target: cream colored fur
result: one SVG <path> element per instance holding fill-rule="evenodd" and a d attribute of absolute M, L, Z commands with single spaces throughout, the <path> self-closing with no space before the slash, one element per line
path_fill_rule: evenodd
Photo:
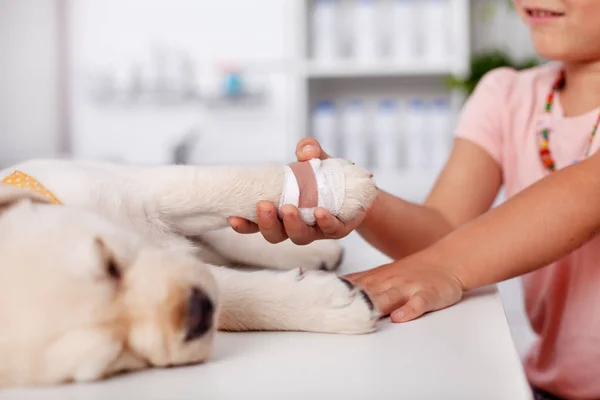
<path fill-rule="evenodd" d="M 99 380 L 121 372 L 202 362 L 209 359 L 215 330 L 288 330 L 356 334 L 374 331 L 377 315 L 365 294 L 330 272 L 339 264 L 343 250 L 336 241 L 319 241 L 306 246 L 296 246 L 288 241 L 273 246 L 257 235 L 237 235 L 227 226 L 227 216 L 239 216 L 255 221 L 255 206 L 260 199 L 278 203 L 282 190 L 283 166 L 223 167 L 171 166 L 144 167 L 60 160 L 39 160 L 14 167 L 36 178 L 65 204 L 57 206 L 31 192 L 0 184 L 0 386 L 40 385 Z M 346 191 L 340 219 L 349 219 L 372 201 L 377 190 L 367 171 L 343 160 L 329 159 L 326 163 L 341 163 L 346 177 Z M 0 172 L 0 179 L 11 173 L 12 169 Z M 208 307 L 214 304 L 214 314 Z"/>

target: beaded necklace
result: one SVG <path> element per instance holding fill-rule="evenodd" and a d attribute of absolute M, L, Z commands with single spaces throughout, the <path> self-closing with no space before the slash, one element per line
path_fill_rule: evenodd
<path fill-rule="evenodd" d="M 540 149 L 539 153 L 542 163 L 550 172 L 554 172 L 556 169 L 556 164 L 551 154 L 549 147 L 549 140 L 550 124 L 546 123 L 542 128 L 541 132 Z M 545 107 L 545 112 L 548 117 L 550 116 L 552 106 L 555 92 L 563 88 L 565 83 L 565 73 L 562 69 L 557 79 L 554 83 L 548 95 Z M 600 113 L 599 113 L 592 131 L 589 137 L 587 150 L 585 154 L 584 158 L 588 157 L 596 132 L 600 123 Z M 578 160 L 574 160 L 573 164 L 579 161 Z"/>

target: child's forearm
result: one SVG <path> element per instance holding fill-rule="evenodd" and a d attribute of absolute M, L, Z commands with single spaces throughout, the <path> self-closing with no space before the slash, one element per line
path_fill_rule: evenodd
<path fill-rule="evenodd" d="M 584 244 L 596 234 L 600 225 L 600 154 L 539 181 L 505 203 L 452 233 L 422 253 L 425 258 L 450 268 L 466 290 L 498 282 L 536 270 L 566 255 Z"/>
<path fill-rule="evenodd" d="M 360 235 L 375 248 L 394 259 L 400 259 L 423 249 L 430 245 L 452 231 L 453 227 L 438 211 L 432 208 L 411 203 L 380 190 L 377 197 L 364 220 L 357 230 Z"/>
<path fill-rule="evenodd" d="M 489 210 L 500 188 L 502 181 L 502 171 L 496 161 L 483 149 L 467 140 L 456 140 L 456 142 L 446 165 L 438 178 L 424 205 L 410 203 L 383 191 L 380 192 L 365 219 L 358 229 L 359 233 L 372 245 L 394 259 L 400 259 L 426 248 L 447 235 L 457 227 Z"/>

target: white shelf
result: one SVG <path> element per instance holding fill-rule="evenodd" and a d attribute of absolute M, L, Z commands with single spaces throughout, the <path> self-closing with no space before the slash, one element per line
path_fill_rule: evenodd
<path fill-rule="evenodd" d="M 308 78 L 345 78 L 378 77 L 382 76 L 391 77 L 414 76 L 441 76 L 450 74 L 456 72 L 448 63 L 440 64 L 414 63 L 379 62 L 367 64 L 363 64 L 353 61 L 343 61 L 330 63 L 318 61 L 311 61 L 306 64 L 304 71 Z"/>
<path fill-rule="evenodd" d="M 428 98 L 448 97 L 451 101 L 454 115 L 462 102 L 462 95 L 457 91 L 449 90 L 446 86 L 443 78 L 449 75 L 464 76 L 469 73 L 471 44 L 470 31 L 470 0 L 447 0 L 451 5 L 447 17 L 450 28 L 448 33 L 451 44 L 448 48 L 449 56 L 430 60 L 423 55 L 415 55 L 416 59 L 406 60 L 395 59 L 390 54 L 390 42 L 380 58 L 369 63 L 354 59 L 352 55 L 352 46 L 343 32 L 339 38 L 339 58 L 331 61 L 322 61 L 314 58 L 312 22 L 314 0 L 293 0 L 289 19 L 295 21 L 292 35 L 297 67 L 296 80 L 293 84 L 295 102 L 293 120 L 294 131 L 290 136 L 290 140 L 294 145 L 299 138 L 315 135 L 312 125 L 312 113 L 317 102 L 323 98 L 336 103 L 352 98 L 360 98 L 370 100 L 388 98 L 403 102 L 407 99 L 419 97 Z M 421 180 L 418 176 L 422 174 L 417 171 L 417 178 L 413 179 L 412 172 L 401 172 L 381 175 L 384 182 L 406 182 L 407 191 L 421 195 L 424 189 L 428 190 L 435 176 Z M 341 14 L 347 13 L 354 3 L 341 0 L 338 5 Z M 389 6 L 393 0 L 382 0 Z M 348 25 L 346 29 L 357 29 L 357 27 Z M 415 4 L 420 4 L 421 0 L 415 0 Z M 436 27 L 424 27 L 428 29 L 436 29 Z"/>

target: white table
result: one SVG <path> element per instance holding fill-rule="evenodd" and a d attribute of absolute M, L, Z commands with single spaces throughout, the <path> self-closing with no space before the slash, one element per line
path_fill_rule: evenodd
<path fill-rule="evenodd" d="M 405 324 L 392 324 L 387 319 L 381 322 L 376 333 L 358 336 L 305 333 L 219 333 L 213 359 L 204 365 L 131 374 L 94 384 L 72 385 L 49 389 L 1 391 L 1 400 L 137 399 L 144 400 L 163 399 L 226 400 L 235 399 L 290 400 L 329 399 L 358 400 L 377 399 L 512 400 L 531 399 L 531 393 L 523 373 L 519 357 L 513 345 L 500 298 L 495 286 L 472 292 L 459 304 Z M 344 241 L 348 244 L 348 251 L 342 273 L 373 267 L 388 262 L 386 258 L 368 246 L 358 236 L 352 235 Z"/>

